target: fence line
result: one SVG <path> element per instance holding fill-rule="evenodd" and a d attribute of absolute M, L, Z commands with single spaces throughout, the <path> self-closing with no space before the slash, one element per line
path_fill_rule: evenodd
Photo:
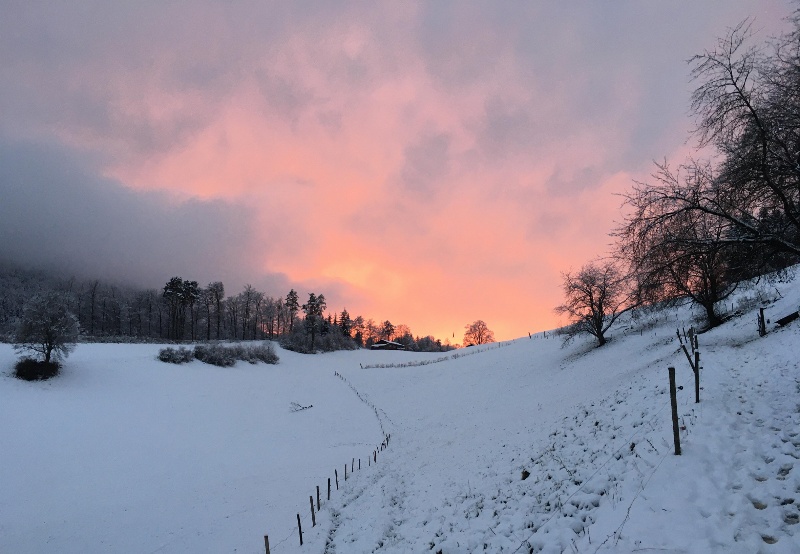
<path fill-rule="evenodd" d="M 373 451 L 368 454 L 368 464 L 363 468 L 359 457 L 357 465 L 355 456 L 344 463 L 344 480 L 348 480 L 348 464 L 350 468 L 350 479 L 354 478 L 356 472 L 376 464 L 378 459 L 378 453 L 382 452 L 388 448 L 391 434 L 385 432 L 384 422 L 379 409 L 367 398 L 363 395 L 342 375 L 336 370 L 333 375 L 338 377 L 348 385 L 358 398 L 373 410 L 379 423 L 383 437 L 382 441 Z M 307 505 L 306 514 L 302 517 L 298 511 L 297 516 L 297 528 L 292 530 L 281 540 L 273 545 L 269 544 L 268 535 L 264 535 L 264 547 L 267 554 L 275 553 L 278 547 L 284 544 L 294 536 L 298 538 L 301 546 L 304 544 L 302 528 L 304 524 L 311 520 L 313 529 L 316 525 L 316 516 L 326 507 L 330 500 L 330 492 L 323 504 L 319 495 L 319 485 L 316 489 L 318 502 L 315 513 L 313 494 L 310 498 L 310 511 Z M 336 490 L 339 489 L 338 469 L 342 466 L 333 470 L 336 477 Z M 331 481 L 329 477 L 327 481 L 329 488 Z"/>
<path fill-rule="evenodd" d="M 512 341 L 508 341 L 504 343 L 502 342 L 497 343 L 493 346 L 489 346 L 485 348 L 471 350 L 466 352 L 456 352 L 450 355 L 428 360 L 422 360 L 399 363 L 371 364 L 361 365 L 361 369 L 386 368 L 401 368 L 425 366 L 446 361 L 453 360 L 472 355 L 482 353 L 510 345 Z"/>

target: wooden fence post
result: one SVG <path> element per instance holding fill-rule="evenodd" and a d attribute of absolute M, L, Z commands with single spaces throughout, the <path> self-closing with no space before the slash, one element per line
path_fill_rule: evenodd
<path fill-rule="evenodd" d="M 338 470 L 335 470 L 336 489 L 337 490 L 339 490 Z"/>
<path fill-rule="evenodd" d="M 673 430 L 675 451 L 675 455 L 681 455 L 679 428 L 677 402 L 677 392 L 675 378 L 675 367 L 669 367 L 670 397 L 671 401 L 672 415 Z"/>
<path fill-rule="evenodd" d="M 270 554 L 270 549 L 268 535 L 266 535 L 264 536 L 265 548 L 265 552 L 266 554 Z"/>
<path fill-rule="evenodd" d="M 331 482 L 330 478 L 328 478 L 327 483 L 328 484 L 327 489 L 327 500 L 330 501 L 331 489 Z"/>
<path fill-rule="evenodd" d="M 359 457 L 358 464 L 358 470 L 361 470 L 361 460 Z"/>
<path fill-rule="evenodd" d="M 351 464 L 351 473 L 354 472 L 355 468 L 355 458 L 353 458 Z"/>
<path fill-rule="evenodd" d="M 700 403 L 700 377 L 699 373 L 700 365 L 699 367 L 700 354 L 698 350 L 695 350 L 694 375 L 695 373 L 695 389 L 696 403 Z"/>
<path fill-rule="evenodd" d="M 299 513 L 297 515 L 297 520 L 299 536 L 300 543 L 301 547 L 303 544 L 303 537 L 302 532 L 301 521 Z"/>
<path fill-rule="evenodd" d="M 317 509 L 319 512 L 321 504 L 320 501 L 320 490 L 319 486 L 316 486 L 317 505 Z"/>
<path fill-rule="evenodd" d="M 315 527 L 316 523 L 315 518 L 315 514 L 313 496 L 310 495 L 309 499 L 310 501 L 310 507 L 312 519 L 312 527 Z"/>
<path fill-rule="evenodd" d="M 347 478 L 347 466 L 345 462 L 344 469 L 344 479 L 346 482 Z"/>

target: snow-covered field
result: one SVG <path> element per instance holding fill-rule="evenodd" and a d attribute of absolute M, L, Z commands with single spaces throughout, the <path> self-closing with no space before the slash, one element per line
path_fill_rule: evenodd
<path fill-rule="evenodd" d="M 460 356 L 422 366 L 369 368 L 362 366 L 436 360 L 444 355 L 362 351 L 306 356 L 278 349 L 279 366 L 239 364 L 226 370 L 196 362 L 178 367 L 156 361 L 157 345 L 79 345 L 60 377 L 45 383 L 26 383 L 10 377 L 15 356 L 10 345 L 0 345 L 0 553 L 75 552 L 264 552 L 263 535 L 269 534 L 272 553 L 445 552 L 800 552 L 800 412 L 800 320 L 758 339 L 755 315 L 760 299 L 777 299 L 766 311 L 774 319 L 799 308 L 800 282 L 763 284 L 741 292 L 732 307 L 748 309 L 719 328 L 701 335 L 702 402 L 694 404 L 693 375 L 675 337 L 675 328 L 692 324 L 688 306 L 621 323 L 601 350 L 582 338 L 562 348 L 561 339 L 537 336 L 458 352 Z M 666 367 L 677 367 L 683 455 L 674 456 Z M 309 500 L 320 485 L 323 506 L 312 529 Z M 341 485 L 326 502 L 327 482 L 336 469 Z M 390 444 L 367 466 L 367 459 L 387 432 Z M 302 517 L 305 546 L 298 546 L 296 513 Z M 356 458 L 356 471 L 344 481 L 344 466 Z M 314 407 L 291 413 L 291 402 Z"/>

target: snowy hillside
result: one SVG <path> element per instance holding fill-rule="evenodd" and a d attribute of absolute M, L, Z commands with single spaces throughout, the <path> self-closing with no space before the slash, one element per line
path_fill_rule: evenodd
<path fill-rule="evenodd" d="M 799 308 L 800 282 L 763 284 L 740 293 L 732 308 L 745 310 L 722 327 L 701 335 L 702 402 L 694 404 L 693 375 L 675 337 L 675 327 L 689 327 L 693 316 L 688 306 L 621 323 L 601 350 L 582 339 L 563 347 L 559 338 L 528 338 L 444 355 L 361 351 L 308 356 L 280 350 L 278 366 L 240 364 L 227 370 L 194 362 L 179 367 L 158 362 L 156 345 L 80 345 L 67 362 L 62 376 L 47 383 L 26 383 L 10 377 L 14 356 L 11 346 L 0 344 L 0 552 L 264 552 L 263 534 L 269 534 L 272 553 L 315 552 L 798 552 L 800 547 L 800 435 L 800 321 L 757 338 L 755 312 L 761 300 L 773 300 L 766 312 L 773 319 Z M 683 456 L 673 456 L 667 367 L 677 367 Z M 309 498 L 322 490 L 322 508 L 312 529 Z M 327 481 L 336 469 L 342 487 L 326 500 Z M 386 432 L 392 434 L 388 448 L 366 463 Z M 299 545 L 295 520 L 298 512 L 303 520 L 304 546 Z M 310 409 L 290 412 L 292 401 Z"/>

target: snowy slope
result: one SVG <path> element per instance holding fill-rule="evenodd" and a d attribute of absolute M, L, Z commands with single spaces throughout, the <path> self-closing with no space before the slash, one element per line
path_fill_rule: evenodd
<path fill-rule="evenodd" d="M 371 368 L 365 366 L 435 361 L 443 355 L 363 351 L 304 356 L 280 350 L 281 364 L 219 369 L 196 362 L 182 367 L 156 362 L 154 345 L 80 345 L 67 362 L 64 376 L 47 383 L 23 383 L 8 376 L 14 357 L 10 346 L 0 345 L 0 509 L 0 552 L 263 552 L 263 534 L 269 533 L 273 553 L 296 552 L 773 552 L 800 552 L 800 479 L 799 390 L 800 321 L 757 338 L 754 309 L 781 295 L 766 311 L 773 319 L 799 307 L 800 283 L 761 284 L 740 294 L 733 307 L 747 310 L 718 329 L 701 335 L 702 403 L 694 404 L 692 373 L 676 342 L 675 327 L 689 327 L 693 316 L 687 306 L 621 323 L 601 350 L 580 339 L 562 348 L 560 339 L 536 337 L 462 351 L 444 361 L 420 366 Z M 683 456 L 673 456 L 667 366 L 677 367 Z M 319 484 L 324 504 L 312 529 L 308 498 Z M 387 432 L 391 434 L 390 446 L 368 467 L 366 459 Z M 326 481 L 339 471 L 341 489 L 325 501 Z M 360 458 L 363 468 L 343 480 L 344 464 Z M 298 546 L 296 513 L 303 518 L 305 546 Z M 315 407 L 291 414 L 290 401 Z"/>

